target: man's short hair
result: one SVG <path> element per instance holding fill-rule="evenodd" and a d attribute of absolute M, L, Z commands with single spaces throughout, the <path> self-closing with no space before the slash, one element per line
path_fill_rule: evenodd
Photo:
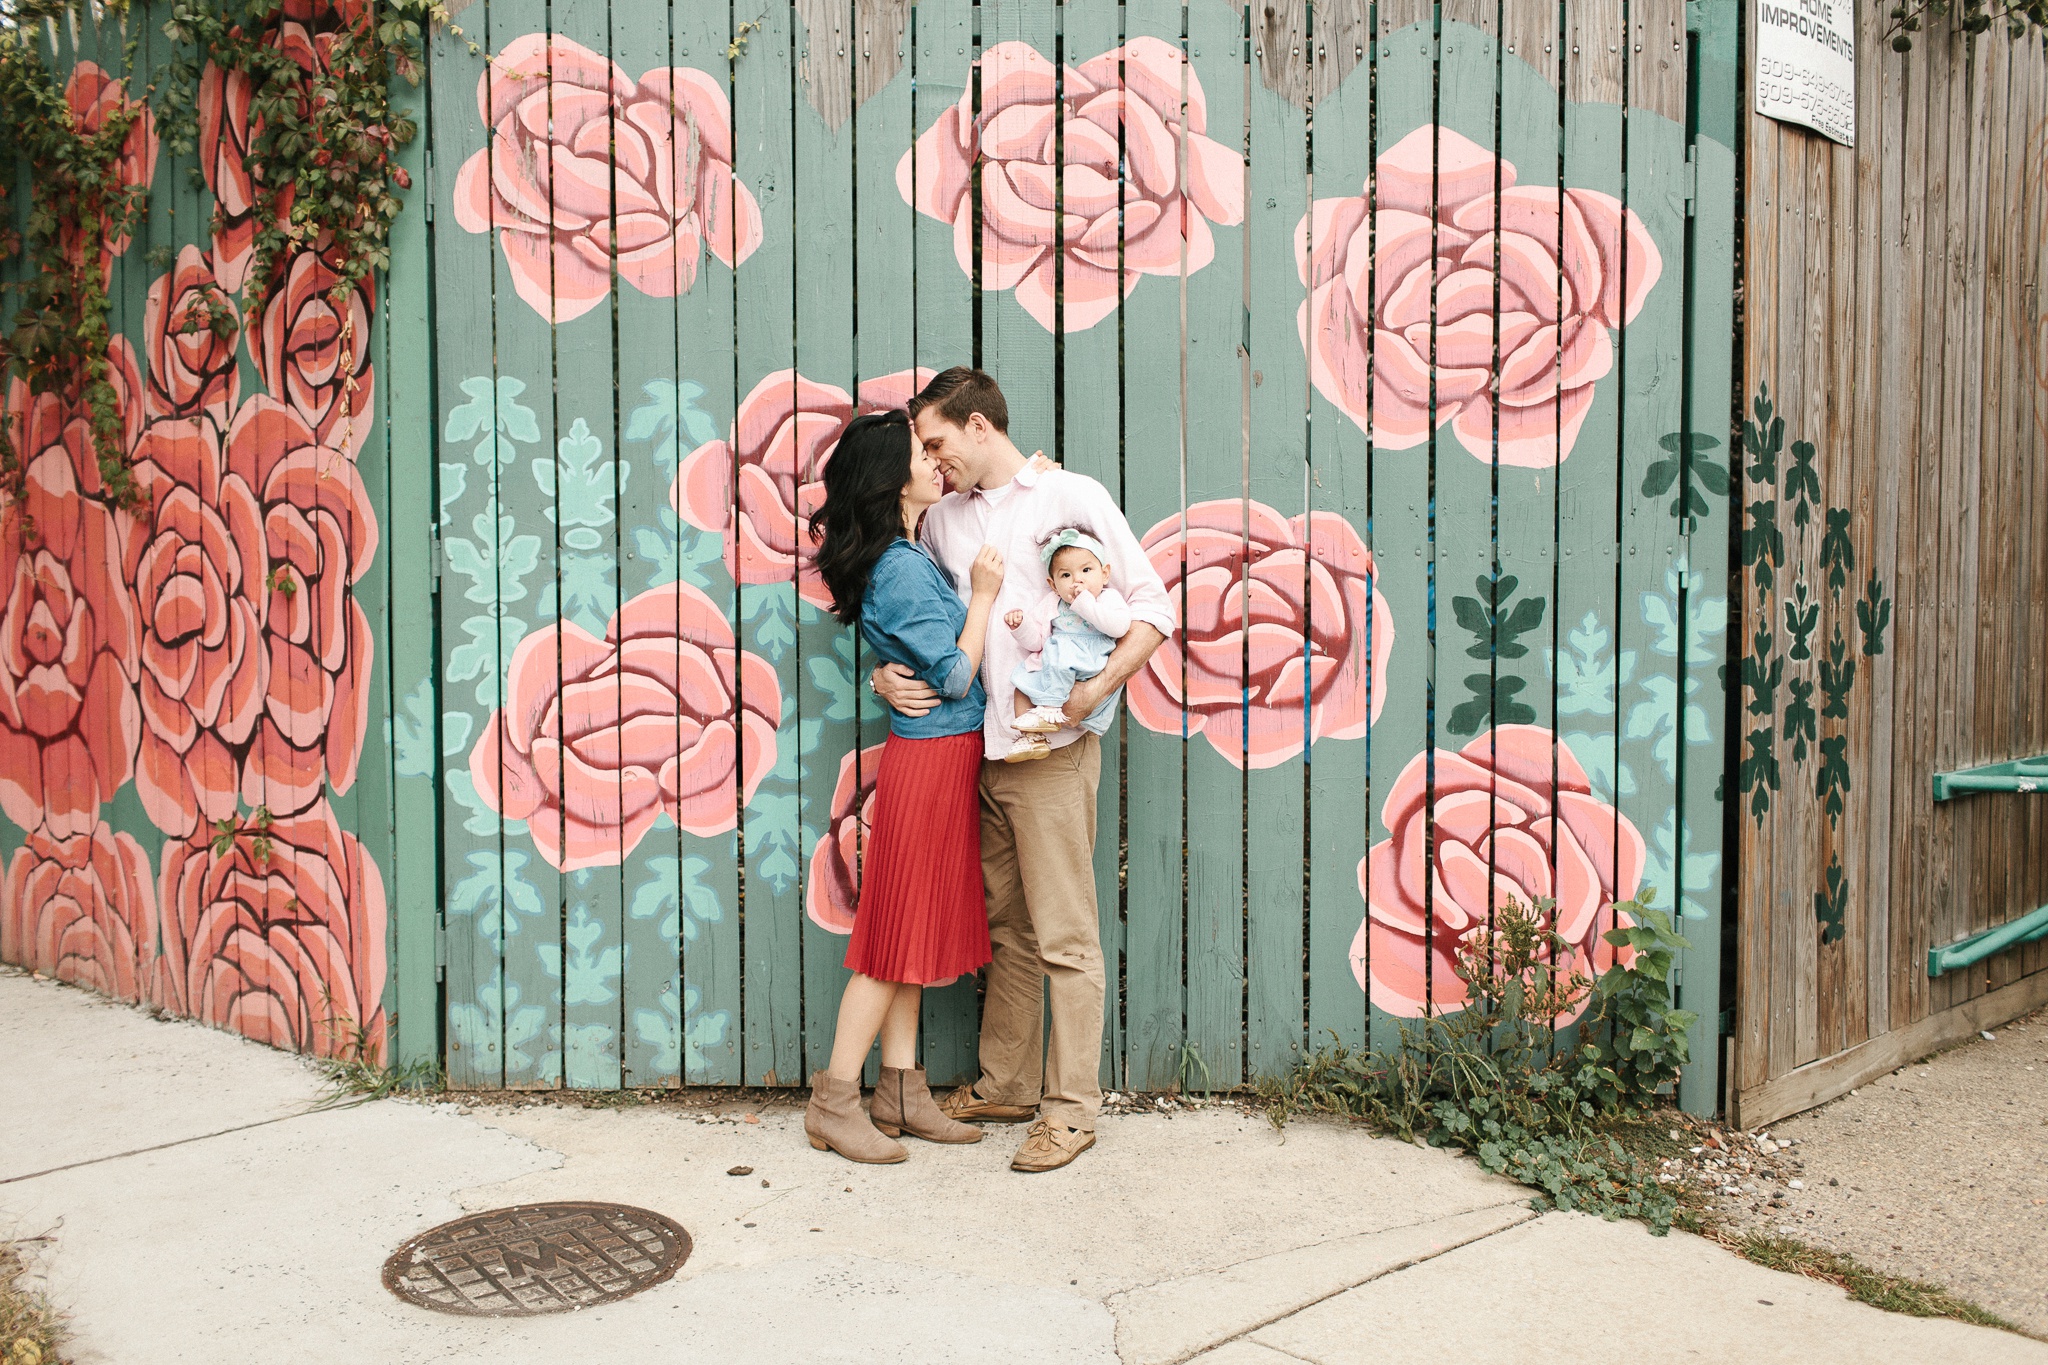
<path fill-rule="evenodd" d="M 964 427 L 973 414 L 980 413 L 996 431 L 1007 434 L 1008 421 L 1007 403 L 996 381 L 987 373 L 971 367 L 957 366 L 940 372 L 907 404 L 907 411 L 913 422 L 921 411 L 931 407 L 952 424 Z"/>

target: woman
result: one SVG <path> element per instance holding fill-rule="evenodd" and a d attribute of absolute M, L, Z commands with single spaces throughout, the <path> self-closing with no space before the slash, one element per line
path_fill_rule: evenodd
<path fill-rule="evenodd" d="M 869 646 L 882 660 L 907 666 L 941 695 L 940 705 L 922 717 L 890 716 L 890 734 L 879 762 L 873 824 L 866 837 L 861 891 L 846 964 L 855 973 L 842 995 L 829 1067 L 815 1074 L 804 1126 L 813 1147 L 867 1163 L 900 1163 L 908 1154 L 893 1138 L 905 1132 L 928 1141 L 978 1142 L 983 1131 L 944 1116 L 932 1099 L 916 1053 L 922 987 L 974 971 L 991 959 L 979 851 L 978 775 L 982 756 L 984 693 L 978 680 L 989 615 L 1004 573 L 1001 555 L 984 544 L 971 569 L 971 601 L 963 607 L 950 581 L 917 542 L 922 514 L 945 493 L 938 465 L 916 441 L 903 410 L 858 417 L 845 429 L 824 474 L 825 502 L 812 521 L 818 567 L 841 623 L 858 624 Z M 879 1033 L 882 1066 L 871 1118 L 860 1110 L 860 1079 L 865 1059 Z"/>

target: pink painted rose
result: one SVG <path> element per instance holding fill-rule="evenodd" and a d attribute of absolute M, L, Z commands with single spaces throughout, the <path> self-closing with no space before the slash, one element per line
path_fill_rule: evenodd
<path fill-rule="evenodd" d="M 203 70 L 198 97 L 200 169 L 215 201 L 212 229 L 212 268 L 218 284 L 231 295 L 239 294 L 252 261 L 256 224 L 256 185 L 248 167 L 250 146 L 260 122 L 252 125 L 251 110 L 254 83 L 249 74 L 238 69 L 225 71 L 209 61 Z M 279 212 L 288 211 L 288 199 Z"/>
<path fill-rule="evenodd" d="M 1235 225 L 1243 220 L 1245 171 L 1242 153 L 1206 135 L 1206 104 L 1201 84 L 1177 47 L 1146 36 L 1065 71 L 1062 94 L 1054 65 L 1023 41 L 1001 42 L 980 57 L 982 105 L 975 118 L 972 87 L 927 130 L 897 165 L 898 192 L 920 212 L 952 224 L 957 261 L 971 275 L 974 265 L 972 174 L 978 160 L 982 171 L 982 279 L 985 290 L 1015 290 L 1018 303 L 1050 332 L 1054 326 L 1055 251 L 1064 255 L 1065 326 L 1082 331 L 1107 318 L 1143 275 L 1172 275 L 1203 269 L 1215 255 L 1210 224 Z M 1055 186 L 1063 187 L 1063 219 L 1055 226 Z M 1062 175 L 1056 150 L 1063 132 L 1066 165 Z M 1124 274 L 1118 286 L 1120 209 Z M 1187 89 L 1185 118 L 1181 112 L 1184 68 Z M 1119 186 L 1120 154 L 1129 170 Z"/>
<path fill-rule="evenodd" d="M 251 353 L 268 393 L 298 412 L 321 444 L 343 451 L 354 460 L 372 429 L 374 381 L 370 359 L 370 320 L 375 308 L 374 284 L 367 278 L 351 293 L 347 319 L 340 316 L 330 294 L 340 278 L 318 252 L 304 250 L 294 253 L 260 306 L 249 340 Z"/>
<path fill-rule="evenodd" d="M 1466 1004 L 1467 990 L 1454 971 L 1457 947 L 1474 933 L 1484 936 L 1490 911 L 1512 899 L 1529 908 L 1546 896 L 1555 900 L 1552 928 L 1574 946 L 1568 969 L 1592 978 L 1633 955 L 1600 939 L 1615 923 L 1614 903 L 1636 895 L 1645 861 L 1645 842 L 1629 820 L 1596 796 L 1576 756 L 1545 727 L 1505 724 L 1477 737 L 1458 752 L 1435 751 L 1434 861 L 1425 829 L 1428 755 L 1418 754 L 1398 776 L 1381 809 L 1390 837 L 1374 845 L 1359 866 L 1359 884 L 1368 909 L 1351 949 L 1352 970 L 1375 1006 L 1400 1017 L 1422 1017 L 1430 996 L 1435 1014 L 1453 1012 Z"/>
<path fill-rule="evenodd" d="M 664 813 L 689 833 L 708 836 L 731 830 L 776 759 L 782 700 L 776 672 L 766 660 L 738 649 L 728 621 L 707 596 L 679 582 L 650 590 L 624 603 L 599 641 L 567 619 L 535 630 L 520 641 L 507 670 L 507 704 L 493 715 L 470 756 L 470 772 L 484 801 L 507 818 L 525 820 L 538 853 L 559 870 L 618 864 Z"/>
<path fill-rule="evenodd" d="M 159 149 L 152 113 L 145 102 L 129 100 L 123 83 L 92 61 L 79 61 L 72 69 L 65 86 L 65 98 L 79 133 L 86 136 L 96 135 L 113 115 L 131 109 L 139 110 L 123 141 L 116 171 L 121 184 L 128 189 L 147 189 L 152 182 Z M 110 269 L 112 260 L 126 251 L 130 239 L 124 234 L 102 242 L 101 254 L 103 271 Z"/>
<path fill-rule="evenodd" d="M 840 388 L 810 381 L 791 369 L 770 374 L 742 401 L 729 439 L 706 442 L 681 462 L 669 499 L 683 522 L 725 536 L 725 563 L 736 582 L 787 583 L 795 576 L 801 599 L 826 608 L 831 599 L 815 567 L 816 548 L 809 536 L 809 518 L 823 502 L 823 471 L 844 429 L 855 415 L 901 409 L 933 375 L 929 369 L 899 371 L 861 384 L 857 404 Z M 732 513 L 736 464 L 738 495 L 737 524 Z"/>
<path fill-rule="evenodd" d="M 531 34 L 509 41 L 478 83 L 478 103 L 491 140 L 461 166 L 454 193 L 455 217 L 465 230 L 479 234 L 497 230 L 515 290 L 537 313 L 558 323 L 580 316 L 609 295 L 614 264 L 620 277 L 653 297 L 674 297 L 693 288 L 703 248 L 729 267 L 745 260 L 761 244 L 762 220 L 752 193 L 734 177 L 730 107 L 722 84 L 704 72 L 687 68 L 655 68 L 633 83 L 620 67 L 568 38 Z"/>
<path fill-rule="evenodd" d="M 240 326 L 239 311 L 217 281 L 209 253 L 189 243 L 181 249 L 173 269 L 151 283 L 145 306 L 144 345 L 150 368 L 144 405 L 150 417 L 186 417 L 203 412 L 225 424 L 239 400 L 239 375 L 236 355 Z M 216 316 L 235 324 L 225 336 L 217 334 L 210 324 Z"/>
<path fill-rule="evenodd" d="M 830 807 L 830 825 L 812 852 L 805 908 L 812 922 L 834 934 L 850 934 L 854 924 L 858 902 L 858 871 L 865 832 L 871 830 L 877 777 L 885 744 L 877 744 L 859 751 L 857 766 L 855 752 L 843 755 Z"/>
<path fill-rule="evenodd" d="M 1384 449 L 1412 449 L 1447 420 L 1468 453 L 1491 460 L 1496 391 L 1502 464 L 1549 467 L 1568 455 L 1593 401 L 1595 383 L 1613 366 L 1610 333 L 1635 317 L 1661 273 L 1661 257 L 1642 220 L 1609 195 L 1591 190 L 1515 185 L 1516 169 L 1457 133 L 1425 124 L 1378 157 L 1376 213 L 1366 195 L 1318 200 L 1297 229 L 1296 252 L 1301 278 L 1314 292 L 1300 309 L 1299 324 L 1315 387 Z M 1434 289 L 1436 410 L 1430 413 L 1432 290 Z M 1496 287 L 1499 293 L 1499 367 L 1494 367 Z"/>
<path fill-rule="evenodd" d="M 1384 705 L 1386 670 L 1395 634 L 1389 606 L 1377 591 L 1374 560 L 1349 522 L 1332 512 L 1287 519 L 1264 503 L 1250 502 L 1250 538 L 1245 538 L 1246 503 L 1223 499 L 1189 506 L 1185 541 L 1178 516 L 1160 521 L 1141 542 L 1177 605 L 1185 587 L 1187 619 L 1128 686 L 1132 717 L 1152 731 L 1178 735 L 1185 715 L 1189 734 L 1205 735 L 1218 754 L 1236 766 L 1271 767 L 1292 758 L 1317 738 L 1362 738 Z M 1310 708 L 1304 735 L 1303 705 Z"/>
<path fill-rule="evenodd" d="M 325 780 L 338 792 L 351 788 L 365 735 L 374 644 L 369 622 L 350 590 L 371 565 L 379 539 L 374 510 L 356 467 L 342 452 L 320 444 L 300 413 L 261 394 L 242 404 L 228 436 L 228 476 L 254 492 L 261 511 L 267 576 L 263 582 L 261 646 L 267 662 L 261 712 L 240 766 L 241 801 L 281 814 L 304 810 L 321 797 Z"/>
<path fill-rule="evenodd" d="M 217 427 L 206 416 L 159 419 L 144 430 L 134 453 L 134 477 L 150 499 L 150 509 L 129 532 L 125 575 L 135 588 L 142 624 L 140 695 L 144 726 L 135 781 L 145 812 L 158 828 L 176 837 L 235 814 L 239 775 L 236 754 L 262 718 L 269 679 L 264 633 L 270 571 L 263 504 L 243 473 L 230 471 Z"/>
<path fill-rule="evenodd" d="M 101 822 L 82 832 L 59 838 L 36 829 L 13 854 L 0 889 L 0 958 L 131 1003 L 143 999 L 154 955 L 157 930 L 156 889 L 148 857 L 136 839 Z"/>
<path fill-rule="evenodd" d="M 84 419 L 63 420 L 62 408 L 46 395 L 31 403 L 14 430 L 29 441 L 17 448 L 25 464 L 21 499 L 0 508 L 0 736 L 0 808 L 15 825 L 62 840 L 94 829 L 101 809 L 132 773 L 140 726 L 135 687 L 141 628 L 136 599 L 124 577 L 119 516 L 81 487 L 80 471 L 88 471 L 97 489 L 97 467 Z"/>
<path fill-rule="evenodd" d="M 381 1061 L 385 1045 L 386 899 L 381 873 L 355 836 L 342 830 L 324 801 L 299 815 L 278 819 L 261 831 L 245 826 L 218 855 L 207 830 L 191 841 L 172 840 L 164 848 L 158 895 L 163 943 L 151 978 L 153 1000 L 162 1007 L 279 1047 L 321 1055 Z"/>

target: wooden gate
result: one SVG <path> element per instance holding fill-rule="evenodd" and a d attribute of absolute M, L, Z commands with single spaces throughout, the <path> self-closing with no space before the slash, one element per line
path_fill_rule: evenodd
<path fill-rule="evenodd" d="M 441 737 L 448 1069 L 459 1086 L 797 1084 L 828 1050 L 856 876 L 853 832 L 885 726 L 859 682 L 871 661 L 825 611 L 798 534 L 839 428 L 857 410 L 900 405 L 932 369 L 977 362 L 1003 383 L 1020 446 L 1041 446 L 1116 493 L 1180 602 L 1184 629 L 1137 682 L 1107 747 L 1097 871 L 1111 987 L 1103 1073 L 1112 1086 L 1225 1085 L 1276 1072 L 1329 1035 L 1351 1044 L 1459 999 L 1447 950 L 1501 890 L 1554 894 L 1587 952 L 1639 884 L 1684 918 L 1681 1002 L 1702 1015 L 1685 1103 L 1713 1106 L 1721 885 L 1733 128 L 1699 127 L 1681 0 L 1320 4 L 1174 0 L 804 0 L 760 7 L 481 0 L 434 40 L 431 80 L 433 418 L 438 435 L 438 688 L 417 704 Z M 936 1080 L 970 1074 L 976 997 L 967 982 L 927 993 L 927 1053 Z"/>

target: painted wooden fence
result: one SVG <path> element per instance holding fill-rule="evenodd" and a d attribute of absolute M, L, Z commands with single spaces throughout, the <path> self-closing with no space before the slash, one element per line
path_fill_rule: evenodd
<path fill-rule="evenodd" d="M 2048 1000 L 2048 945 L 2015 946 L 1969 969 L 1929 978 L 1928 951 L 2020 917 L 2048 902 L 2048 826 L 2038 797 L 2008 794 L 1933 803 L 1933 773 L 2048 752 L 2048 706 L 2037 665 L 2048 629 L 2048 498 L 2042 440 L 2048 425 L 2048 367 L 2039 291 L 2048 206 L 2044 198 L 2048 81 L 2039 40 L 1921 34 L 1909 56 L 1889 51 L 1880 7 L 1862 5 L 1856 149 L 1760 118 L 1748 125 L 1742 554 L 1738 631 L 1743 653 L 1737 798 L 1741 865 L 1735 1099 L 1744 1123 L 1768 1123 Z"/>
<path fill-rule="evenodd" d="M 237 89 L 214 81 L 200 181 L 161 157 L 149 233 L 114 264 L 136 353 L 146 441 L 181 441 L 177 496 L 218 518 L 275 446 L 354 488 L 299 602 L 264 594 L 272 561 L 207 569 L 276 651 L 293 630 L 319 669 L 262 664 L 291 753 L 248 739 L 241 655 L 209 636 L 181 711 L 158 698 L 172 660 L 145 640 L 102 691 L 102 805 L 10 800 L 9 958 L 39 961 L 56 899 L 14 887 L 71 876 L 65 933 L 129 941 L 129 960 L 247 986 L 177 998 L 172 1006 L 297 1047 L 315 1047 L 322 980 L 382 1003 L 400 1056 L 442 1056 L 459 1086 L 799 1084 L 827 1048 L 857 873 L 858 823 L 885 725 L 859 683 L 871 660 L 823 611 L 801 532 L 838 431 L 856 410 L 899 405 L 930 370 L 978 362 L 1004 384 L 1017 437 L 1112 490 L 1173 590 L 1183 618 L 1108 738 L 1097 869 L 1112 988 L 1102 1067 L 1113 1086 L 1226 1085 L 1281 1071 L 1309 1045 L 1391 1039 L 1400 1022 L 1461 1003 L 1449 950 L 1501 894 L 1554 894 L 1587 966 L 1604 965 L 1613 902 L 1651 884 L 1694 942 L 1681 963 L 1680 1002 L 1702 1014 L 1683 1100 L 1714 1105 L 1721 918 L 1735 141 L 1733 42 L 1703 45 L 1679 0 L 1305 4 L 1186 0 L 807 0 L 743 9 L 619 0 L 479 0 L 433 39 L 413 191 L 390 272 L 363 301 L 370 427 L 358 450 L 332 436 L 335 377 L 293 388 L 259 328 L 224 356 L 164 346 L 148 299 L 236 261 Z M 218 853 L 197 821 L 298 804 L 328 822 L 285 884 L 239 833 Z M 970 1072 L 974 984 L 927 993 L 927 1061 L 940 1080 Z M 256 509 L 287 521 L 330 492 L 282 477 Z M 159 582 L 123 564 L 138 623 L 165 621 Z M 295 964 L 297 1028 L 269 1027 L 284 956 Z M 112 849 L 91 865 L 51 844 L 83 830 Z M 231 924 L 195 964 L 183 923 Z M 311 440 L 259 422 L 263 400 L 292 409 Z M 318 872 L 325 921 L 293 929 Z"/>

